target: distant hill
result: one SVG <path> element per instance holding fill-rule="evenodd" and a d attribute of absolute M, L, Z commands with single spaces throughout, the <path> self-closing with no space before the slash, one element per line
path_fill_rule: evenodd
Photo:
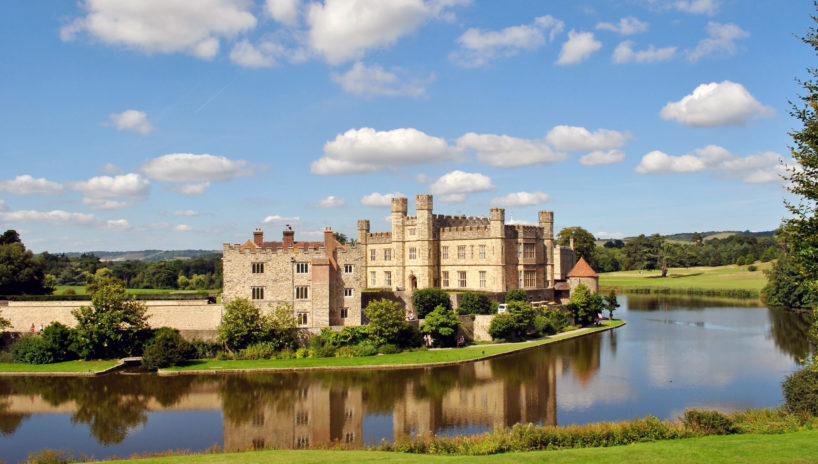
<path fill-rule="evenodd" d="M 171 250 L 167 251 L 161 250 L 143 250 L 139 251 L 100 251 L 78 252 L 69 252 L 64 254 L 69 257 L 78 257 L 85 253 L 96 255 L 103 261 L 109 261 L 113 262 L 124 261 L 141 261 L 150 262 L 181 259 L 191 259 L 202 255 L 215 254 L 221 254 L 222 250 Z"/>
<path fill-rule="evenodd" d="M 735 235 L 750 235 L 758 237 L 772 237 L 775 231 L 763 231 L 759 232 L 743 231 L 709 231 L 707 232 L 700 232 L 705 241 L 713 239 L 721 239 Z M 676 242 L 692 242 L 692 238 L 695 232 L 688 232 L 684 233 L 679 233 L 661 236 L 666 240 Z M 601 237 L 597 237 L 596 245 L 600 246 L 609 240 L 615 240 Z M 636 237 L 627 237 L 621 240 L 626 242 Z M 648 236 L 652 234 L 644 234 Z"/>

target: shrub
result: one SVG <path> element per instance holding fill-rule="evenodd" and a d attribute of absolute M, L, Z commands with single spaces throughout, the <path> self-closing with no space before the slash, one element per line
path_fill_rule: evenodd
<path fill-rule="evenodd" d="M 221 350 L 221 345 L 216 342 L 212 342 L 195 339 L 190 342 L 193 348 L 192 359 L 211 359 L 216 357 Z"/>
<path fill-rule="evenodd" d="M 277 360 L 278 359 L 295 359 L 296 357 L 296 352 L 292 350 L 287 349 L 277 352 L 275 356 Z"/>
<path fill-rule="evenodd" d="M 69 287 L 69 288 L 64 289 L 62 293 L 64 295 L 76 295 L 76 291 L 72 288 Z"/>
<path fill-rule="evenodd" d="M 142 355 L 142 366 L 149 369 L 156 369 L 168 367 L 178 364 L 192 357 L 195 353 L 194 347 L 179 334 L 178 330 L 167 327 L 161 327 L 155 331 L 155 335 L 146 345 Z"/>
<path fill-rule="evenodd" d="M 350 358 L 358 356 L 358 352 L 356 347 L 352 346 L 344 346 L 339 348 L 335 352 L 335 357 L 342 358 Z"/>
<path fill-rule="evenodd" d="M 527 295 L 525 289 L 515 288 L 517 289 L 512 289 L 508 291 L 505 295 L 505 303 L 509 303 L 513 301 L 528 301 Z"/>
<path fill-rule="evenodd" d="M 21 338 L 13 345 L 11 352 L 15 361 L 30 364 L 46 364 L 54 362 L 54 357 L 49 343 L 41 337 L 29 335 Z"/>
<path fill-rule="evenodd" d="M 492 319 L 488 331 L 494 340 L 514 340 L 517 336 L 517 327 L 516 318 L 511 314 L 506 313 L 504 314 L 499 314 Z"/>
<path fill-rule="evenodd" d="M 54 362 L 59 362 L 78 358 L 77 355 L 70 349 L 71 345 L 72 330 L 65 325 L 58 322 L 53 322 L 45 327 L 42 334 L 42 338 L 46 341 L 53 356 Z"/>
<path fill-rule="evenodd" d="M 378 352 L 382 354 L 395 354 L 401 352 L 401 349 L 397 346 L 393 344 L 385 344 L 383 345 L 382 345 L 378 348 Z"/>
<path fill-rule="evenodd" d="M 541 336 L 552 335 L 558 333 L 556 328 L 550 319 L 543 315 L 538 315 L 534 318 L 533 323 L 534 331 Z"/>
<path fill-rule="evenodd" d="M 277 349 L 276 343 L 268 342 L 259 342 L 250 345 L 240 351 L 237 357 L 238 359 L 249 360 L 270 359 L 275 357 Z"/>
<path fill-rule="evenodd" d="M 801 414 L 809 414 L 813 416 L 818 416 L 818 365 L 813 364 L 805 366 L 788 376 L 782 384 L 783 396 L 784 396 L 786 409 L 792 413 Z"/>
<path fill-rule="evenodd" d="M 298 359 L 303 359 L 309 357 L 309 350 L 305 348 L 301 347 L 303 348 L 298 348 L 295 353 L 295 358 Z"/>
<path fill-rule="evenodd" d="M 219 327 L 219 331 L 218 340 L 229 350 L 239 350 L 247 346 L 260 340 L 263 333 L 263 325 L 264 321 L 259 309 L 249 300 L 245 298 L 236 298 L 225 305 L 222 321 Z"/>
<path fill-rule="evenodd" d="M 434 310 L 437 306 L 442 305 L 447 309 L 451 311 L 451 302 L 447 292 L 439 288 L 428 288 L 424 289 L 416 290 L 413 295 L 413 301 L 415 308 L 417 319 L 424 319 L 427 314 Z"/>
<path fill-rule="evenodd" d="M 706 435 L 723 435 L 736 433 L 737 431 L 732 419 L 717 411 L 713 410 L 704 410 L 686 409 L 682 421 L 686 428 L 694 432 Z"/>
<path fill-rule="evenodd" d="M 755 265 L 752 265 L 748 266 L 748 271 L 753 272 L 757 271 L 758 269 L 759 268 Z"/>
<path fill-rule="evenodd" d="M 370 341 L 365 341 L 360 343 L 356 347 L 358 357 L 359 356 L 372 356 L 377 354 L 378 350 L 376 345 Z"/>
<path fill-rule="evenodd" d="M 335 354 L 336 348 L 325 340 L 325 339 L 319 336 L 317 336 L 310 339 L 309 342 L 310 349 L 309 350 L 309 356 L 313 358 L 322 358 L 333 357 Z"/>
<path fill-rule="evenodd" d="M 492 302 L 486 294 L 471 292 L 467 292 L 462 295 L 458 308 L 458 314 L 481 314 L 483 315 L 492 314 L 493 307 Z"/>
<path fill-rule="evenodd" d="M 388 343 L 392 343 L 402 346 L 411 346 L 415 343 L 420 346 L 420 337 L 416 337 L 416 332 L 410 324 L 404 320 L 404 311 L 393 301 L 386 299 L 382 299 L 370 302 L 364 312 L 365 315 L 370 321 L 367 327 L 368 339 L 372 341 L 376 346 Z"/>
<path fill-rule="evenodd" d="M 421 332 L 431 335 L 436 342 L 443 346 L 453 346 L 455 343 L 455 338 L 460 322 L 457 317 L 451 310 L 447 309 L 441 304 L 425 317 L 425 321 L 420 328 Z"/>

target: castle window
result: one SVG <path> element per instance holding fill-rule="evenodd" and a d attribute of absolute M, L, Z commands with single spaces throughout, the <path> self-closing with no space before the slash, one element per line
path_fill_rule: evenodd
<path fill-rule="evenodd" d="M 354 432 L 346 432 L 345 435 L 345 443 L 350 443 L 354 442 L 354 438 L 355 436 Z"/>
<path fill-rule="evenodd" d="M 464 288 L 468 287 L 467 286 L 466 271 L 458 271 L 458 283 L 459 287 Z"/>
<path fill-rule="evenodd" d="M 532 271 L 524 271 L 524 283 L 525 287 L 530 288 L 532 288 L 536 286 L 536 271 L 530 270 Z"/>
<path fill-rule="evenodd" d="M 264 299 L 264 287 L 251 287 L 252 299 L 256 300 L 260 300 Z"/>
<path fill-rule="evenodd" d="M 306 436 L 299 436 L 296 441 L 296 448 L 301 449 L 305 449 L 309 447 L 309 438 Z"/>
<path fill-rule="evenodd" d="M 353 295 L 353 288 L 344 288 L 344 297 L 352 297 Z"/>
<path fill-rule="evenodd" d="M 486 288 L 486 271 L 479 271 L 480 288 Z"/>
<path fill-rule="evenodd" d="M 466 257 L 466 246 L 464 245 L 460 245 L 462 246 L 458 246 L 458 259 L 465 259 Z"/>
<path fill-rule="evenodd" d="M 417 257 L 417 251 L 416 247 L 410 247 L 409 250 L 409 260 L 415 260 Z"/>
<path fill-rule="evenodd" d="M 355 412 L 354 408 L 347 408 L 344 413 L 344 417 L 345 421 L 349 421 L 350 420 L 355 416 Z"/>
<path fill-rule="evenodd" d="M 352 274 L 353 272 L 353 265 L 351 264 L 344 264 L 344 273 L 347 274 Z"/>
<path fill-rule="evenodd" d="M 297 324 L 301 326 L 306 326 L 308 323 L 308 314 L 306 313 L 298 313 L 297 316 Z"/>
<path fill-rule="evenodd" d="M 392 282 L 391 277 L 391 271 L 385 271 L 384 274 L 384 285 L 387 286 L 391 286 Z"/>
<path fill-rule="evenodd" d="M 535 247 L 533 243 L 532 244 L 526 243 L 528 244 L 524 244 L 524 253 L 523 257 L 526 258 L 534 258 L 535 256 Z"/>
<path fill-rule="evenodd" d="M 482 259 L 486 259 L 486 246 L 484 245 L 479 245 L 479 258 Z"/>
<path fill-rule="evenodd" d="M 254 450 L 260 450 L 265 448 L 265 440 L 262 438 L 256 438 L 252 440 L 252 445 Z"/>
<path fill-rule="evenodd" d="M 253 425 L 257 427 L 263 426 L 264 424 L 264 413 L 263 411 L 259 411 L 257 412 L 256 412 L 253 418 Z"/>
<path fill-rule="evenodd" d="M 376 272 L 374 271 L 370 271 L 370 285 L 371 287 L 375 287 L 377 282 L 376 281 Z"/>
<path fill-rule="evenodd" d="M 472 244 L 470 247 L 470 258 L 473 259 L 474 259 L 474 247 Z"/>
<path fill-rule="evenodd" d="M 308 299 L 309 297 L 309 286 L 296 286 L 295 289 L 296 299 Z"/>
<path fill-rule="evenodd" d="M 259 273 L 263 273 L 264 271 L 264 263 L 252 263 L 252 273 L 256 274 Z"/>
<path fill-rule="evenodd" d="M 308 425 L 309 423 L 309 415 L 307 411 L 299 411 L 296 415 L 296 424 L 299 425 Z"/>
<path fill-rule="evenodd" d="M 443 246 L 442 248 L 441 246 L 442 255 L 442 259 L 448 259 L 449 257 L 449 247 L 447 246 Z"/>
<path fill-rule="evenodd" d="M 371 249 L 370 252 L 370 261 L 374 261 L 376 260 L 376 256 L 377 250 L 375 249 Z"/>
<path fill-rule="evenodd" d="M 411 236 L 415 236 L 416 234 L 416 229 L 414 228 L 410 228 L 409 231 L 409 235 Z"/>
<path fill-rule="evenodd" d="M 449 272 L 447 271 L 442 271 L 441 274 L 442 278 L 442 282 L 441 287 L 445 288 L 450 286 L 449 285 Z"/>
<path fill-rule="evenodd" d="M 309 272 L 309 263 L 301 262 L 295 264 L 296 271 L 294 271 L 298 274 L 305 274 Z"/>
<path fill-rule="evenodd" d="M 391 261 L 392 257 L 392 249 L 390 248 L 386 249 L 384 249 L 384 260 L 387 261 Z"/>
<path fill-rule="evenodd" d="M 349 308 L 345 307 L 342 307 L 340 311 L 340 317 L 343 319 L 349 318 L 348 317 Z"/>

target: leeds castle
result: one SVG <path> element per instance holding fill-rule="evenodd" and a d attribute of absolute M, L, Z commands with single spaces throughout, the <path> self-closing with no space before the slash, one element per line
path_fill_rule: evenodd
<path fill-rule="evenodd" d="M 524 288 L 531 300 L 563 300 L 578 282 L 596 277 L 584 260 L 577 264 L 573 248 L 554 245 L 553 211 L 539 211 L 537 225 L 506 225 L 504 208 L 491 208 L 488 217 L 453 216 L 433 214 L 433 195 L 416 195 L 416 211 L 414 216 L 408 216 L 408 201 L 406 197 L 393 198 L 391 206 L 391 232 L 371 232 L 369 220 L 358 220 L 355 245 L 337 243 L 333 230 L 325 229 L 323 242 L 296 242 L 293 230 L 285 230 L 281 241 L 264 241 L 263 232 L 258 230 L 243 244 L 223 244 L 224 301 L 239 297 L 248 298 L 263 306 L 287 303 L 293 306 L 299 326 L 309 328 L 362 324 L 362 291 L 367 290 L 390 291 L 405 302 L 411 312 L 411 294 L 416 289 L 438 287 L 451 291 L 477 291 L 499 296 L 511 289 Z"/>

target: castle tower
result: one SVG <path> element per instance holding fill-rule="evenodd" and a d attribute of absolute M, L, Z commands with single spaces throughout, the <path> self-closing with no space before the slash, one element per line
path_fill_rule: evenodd
<path fill-rule="evenodd" d="M 554 287 L 554 244 L 553 221 L 553 211 L 539 211 L 538 216 L 538 224 L 543 230 L 543 238 L 546 255 L 546 279 L 548 287 Z"/>
<path fill-rule="evenodd" d="M 393 276 L 393 286 L 406 288 L 407 284 L 405 277 L 405 267 L 406 263 L 405 256 L 405 251 L 406 221 L 408 209 L 408 199 L 405 197 L 396 197 L 391 199 L 392 221 L 392 243 L 394 247 L 395 272 Z"/>
<path fill-rule="evenodd" d="M 492 250 L 492 264 L 502 267 L 497 274 L 499 281 L 499 288 L 504 289 L 508 288 L 507 282 L 509 278 L 504 269 L 506 261 L 506 252 L 513 252 L 506 249 L 505 242 L 505 209 L 501 208 L 491 208 L 489 215 L 490 246 Z"/>
<path fill-rule="evenodd" d="M 419 288 L 433 287 L 439 276 L 439 268 L 437 248 L 433 240 L 434 236 L 433 197 L 428 194 L 418 194 L 416 197 L 416 211 L 417 217 L 416 236 L 408 238 L 415 240 L 414 246 L 417 247 L 419 268 L 417 274 Z"/>

